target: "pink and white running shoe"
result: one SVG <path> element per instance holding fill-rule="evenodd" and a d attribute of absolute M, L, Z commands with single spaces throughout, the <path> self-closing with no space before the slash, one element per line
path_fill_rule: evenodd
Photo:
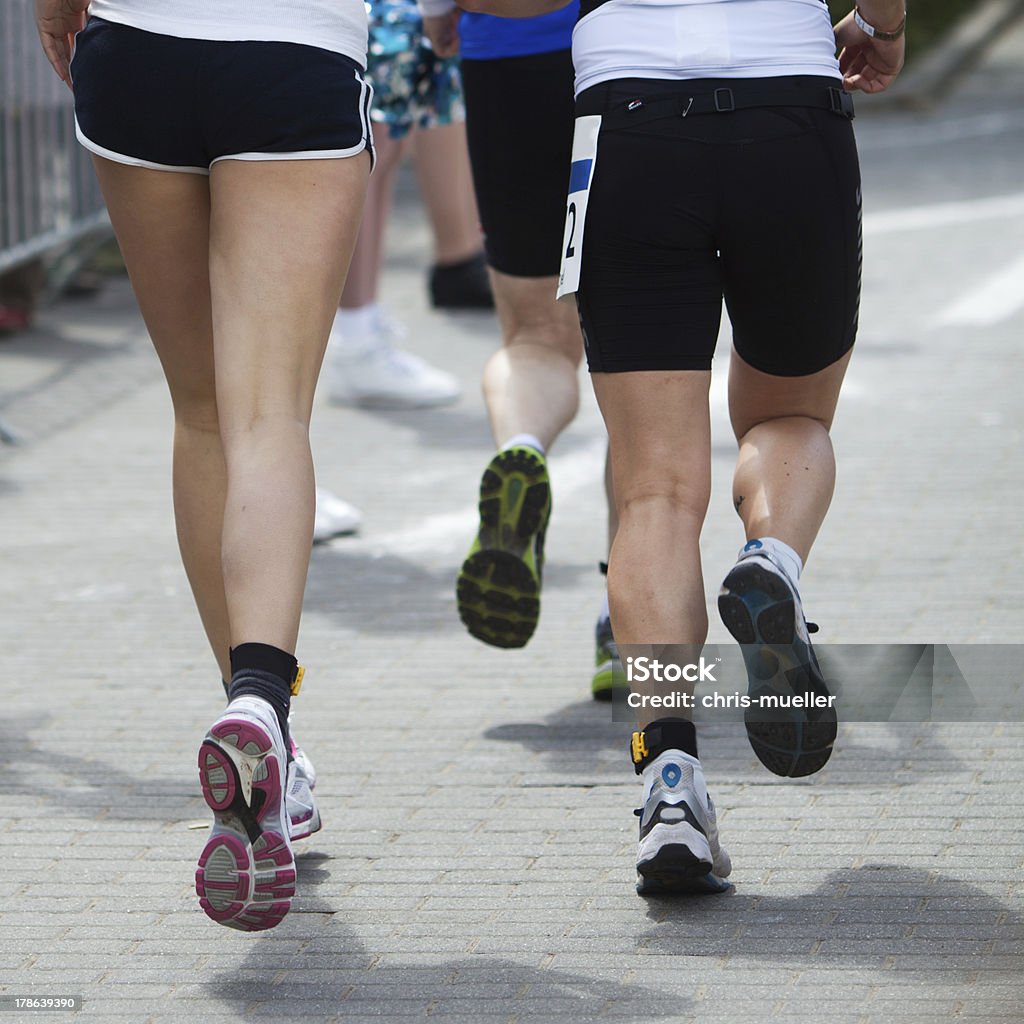
<path fill-rule="evenodd" d="M 314 766 L 303 750 L 290 738 L 291 752 L 292 756 L 288 768 L 288 782 L 286 798 L 286 806 L 290 824 L 290 837 L 293 842 L 308 837 L 321 829 L 322 825 L 313 790 L 316 784 L 316 774 Z"/>
<path fill-rule="evenodd" d="M 288 773 L 288 757 L 276 714 L 268 703 L 252 695 L 234 699 L 211 727 L 199 751 L 198 765 L 203 796 L 214 815 L 213 830 L 197 864 L 196 889 L 203 911 L 215 922 L 247 932 L 274 928 L 290 910 L 296 878 L 285 786 Z"/>

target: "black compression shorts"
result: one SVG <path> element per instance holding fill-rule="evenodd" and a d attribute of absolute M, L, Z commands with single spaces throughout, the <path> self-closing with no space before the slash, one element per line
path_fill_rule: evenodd
<path fill-rule="evenodd" d="M 748 98 L 761 82 L 776 92 L 789 84 L 826 99 L 839 82 L 826 78 L 673 82 L 636 79 L 604 83 L 585 91 L 577 101 L 577 115 L 604 114 L 586 214 L 578 301 L 590 371 L 709 370 L 717 339 L 724 296 L 737 353 L 754 368 L 778 376 L 802 376 L 822 370 L 842 357 L 854 343 L 858 319 L 861 259 L 860 177 L 851 121 L 827 109 L 796 105 L 714 112 L 714 90 L 731 86 Z M 665 116 L 622 127 L 621 110 L 639 98 L 647 105 L 679 97 L 682 110 L 691 96 L 702 97 L 687 116 Z"/>
<path fill-rule="evenodd" d="M 221 159 L 264 160 L 318 159 L 351 156 L 372 148 L 368 121 L 372 92 L 357 64 L 345 55 L 317 47 L 287 42 L 201 40 L 163 35 L 93 18 L 76 37 L 72 66 L 78 139 L 91 151 L 116 162 L 162 170 L 208 174 L 211 166 Z"/>
<path fill-rule="evenodd" d="M 489 60 L 463 60 L 461 66 L 466 113 L 466 126 L 474 184 L 489 264 L 496 270 L 513 276 L 542 277 L 558 275 L 573 127 L 573 67 L 569 49 L 544 54 Z"/>

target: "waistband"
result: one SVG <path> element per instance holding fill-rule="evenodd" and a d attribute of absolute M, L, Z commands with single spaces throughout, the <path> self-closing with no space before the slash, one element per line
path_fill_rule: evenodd
<path fill-rule="evenodd" d="M 600 83 L 582 92 L 576 102 L 576 116 L 601 114 L 603 127 L 623 128 L 663 118 L 732 113 L 738 110 L 772 107 L 808 107 L 825 110 L 849 120 L 855 117 L 853 98 L 838 85 L 836 79 L 812 76 L 794 76 L 777 78 L 672 80 L 660 79 L 621 79 Z"/>

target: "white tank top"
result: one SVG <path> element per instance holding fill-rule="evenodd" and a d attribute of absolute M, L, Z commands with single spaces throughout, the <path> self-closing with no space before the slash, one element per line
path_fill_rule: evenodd
<path fill-rule="evenodd" d="M 572 50 L 576 76 L 576 93 L 607 80 L 622 78 L 687 79 L 700 78 L 741 78 L 812 75 L 841 78 L 828 8 L 819 0 L 606 0 L 581 18 L 574 30 Z"/>
<path fill-rule="evenodd" d="M 89 15 L 155 33 L 185 38 L 225 41 L 284 41 L 314 46 L 343 54 L 365 68 L 367 44 L 367 16 L 363 0 L 91 0 Z"/>

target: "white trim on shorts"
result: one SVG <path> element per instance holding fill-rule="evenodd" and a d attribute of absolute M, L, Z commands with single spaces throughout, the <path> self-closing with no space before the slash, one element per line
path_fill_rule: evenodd
<path fill-rule="evenodd" d="M 75 121 L 76 138 L 84 147 L 97 155 L 114 162 L 127 165 L 156 170 L 206 175 L 210 173 L 208 168 L 179 165 L 166 165 L 119 153 L 108 149 L 96 143 L 87 137 L 80 127 L 76 116 Z"/>
<path fill-rule="evenodd" d="M 357 155 L 367 148 L 367 143 L 364 138 L 357 146 L 342 150 L 320 150 L 289 152 L 252 152 L 223 155 L 214 159 L 210 166 L 224 160 L 234 160 L 254 162 L 275 161 L 328 159 L 349 157 Z"/>

